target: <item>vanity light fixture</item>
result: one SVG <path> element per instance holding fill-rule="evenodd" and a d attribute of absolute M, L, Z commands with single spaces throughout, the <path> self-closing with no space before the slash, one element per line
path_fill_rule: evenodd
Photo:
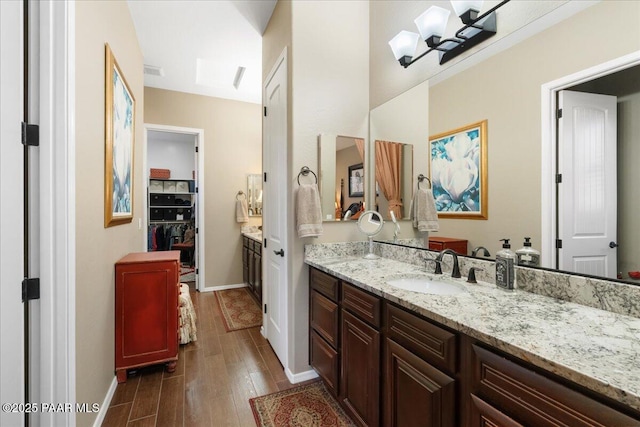
<path fill-rule="evenodd" d="M 429 8 L 414 21 L 420 34 L 407 31 L 400 31 L 389 43 L 396 59 L 406 68 L 435 49 L 440 52 L 440 65 L 444 64 L 467 50 L 496 34 L 497 30 L 496 11 L 511 0 L 504 0 L 480 16 L 478 14 L 483 2 L 482 0 L 465 0 L 461 1 L 451 0 L 454 11 L 460 18 L 464 26 L 457 31 L 453 37 L 444 39 L 443 36 L 451 10 L 435 6 Z M 413 59 L 419 36 L 426 42 L 428 49 Z"/>

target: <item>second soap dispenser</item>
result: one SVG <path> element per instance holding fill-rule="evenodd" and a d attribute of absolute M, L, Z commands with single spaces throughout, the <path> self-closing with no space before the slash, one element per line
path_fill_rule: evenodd
<path fill-rule="evenodd" d="M 530 241 L 531 237 L 524 237 L 525 241 L 522 248 L 516 251 L 517 260 L 517 264 L 523 266 L 539 266 L 540 262 L 540 252 L 532 248 L 532 245 Z"/>

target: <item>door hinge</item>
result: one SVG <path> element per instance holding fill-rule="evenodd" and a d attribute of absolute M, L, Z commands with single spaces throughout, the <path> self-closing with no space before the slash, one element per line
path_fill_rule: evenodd
<path fill-rule="evenodd" d="M 199 228 L 196 227 L 195 232 L 195 234 L 198 234 L 199 232 Z"/>
<path fill-rule="evenodd" d="M 200 269 L 196 268 L 195 273 L 197 276 L 199 274 L 199 270 Z"/>
<path fill-rule="evenodd" d="M 39 125 L 28 124 L 22 121 L 21 125 L 22 131 L 22 144 L 26 146 L 39 146 Z"/>
<path fill-rule="evenodd" d="M 25 278 L 22 282 L 22 302 L 30 300 L 40 299 L 40 283 L 39 278 Z"/>
<path fill-rule="evenodd" d="M 556 239 L 556 247 L 557 249 L 561 249 L 562 247 L 562 240 L 560 239 Z"/>
<path fill-rule="evenodd" d="M 264 312 L 266 315 L 267 311 L 267 305 L 265 302 L 264 307 Z"/>
<path fill-rule="evenodd" d="M 268 116 L 267 115 L 267 108 L 266 106 L 262 107 L 264 108 L 264 117 Z"/>
<path fill-rule="evenodd" d="M 265 172 L 263 173 L 264 177 L 263 178 L 264 182 L 267 182 L 267 173 Z"/>
<path fill-rule="evenodd" d="M 195 193 L 198 193 L 198 187 L 195 188 Z"/>
<path fill-rule="evenodd" d="M 195 152 L 198 153 L 198 146 L 195 146 Z"/>
<path fill-rule="evenodd" d="M 267 239 L 266 238 L 262 240 L 264 240 L 264 246 L 263 244 L 264 248 L 267 248 Z"/>
<path fill-rule="evenodd" d="M 559 119 L 562 118 L 563 114 L 563 110 L 562 109 L 558 109 L 557 112 L 556 116 L 558 120 Z"/>
<path fill-rule="evenodd" d="M 562 183 L 562 174 L 558 173 L 557 175 L 556 173 L 556 184 Z"/>

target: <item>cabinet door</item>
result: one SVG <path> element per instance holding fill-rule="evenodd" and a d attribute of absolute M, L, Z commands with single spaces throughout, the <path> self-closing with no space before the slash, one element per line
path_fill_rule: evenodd
<path fill-rule="evenodd" d="M 242 250 L 243 272 L 243 283 L 247 285 L 249 284 L 249 262 L 250 254 L 249 250 L 247 246 L 243 246 Z"/>
<path fill-rule="evenodd" d="M 255 273 L 254 253 L 252 250 L 248 249 L 248 284 L 251 291 L 252 292 L 254 291 Z"/>
<path fill-rule="evenodd" d="M 262 276 L 261 255 L 255 252 L 254 257 L 254 287 L 253 292 L 261 305 L 262 299 Z"/>
<path fill-rule="evenodd" d="M 470 414 L 472 427 L 522 427 L 522 425 L 476 396 L 472 394 L 471 396 L 471 409 Z"/>
<path fill-rule="evenodd" d="M 344 406 L 349 414 L 359 425 L 375 427 L 379 425 L 380 383 L 380 333 L 343 309 L 342 314 L 342 352 L 340 396 Z"/>
<path fill-rule="evenodd" d="M 455 380 L 451 378 L 387 337 L 385 341 L 384 390 L 383 394 L 384 410 L 384 425 L 389 427 L 450 426 L 455 425 Z"/>
<path fill-rule="evenodd" d="M 339 359 L 337 351 L 333 348 L 312 329 L 310 336 L 310 364 L 318 373 L 323 380 L 328 389 L 332 394 L 336 395 L 338 391 L 339 367 Z"/>

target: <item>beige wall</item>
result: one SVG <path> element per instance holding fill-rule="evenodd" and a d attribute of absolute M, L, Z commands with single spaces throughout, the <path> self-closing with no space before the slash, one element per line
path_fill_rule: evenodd
<path fill-rule="evenodd" d="M 144 89 L 145 101 L 145 123 L 204 129 L 204 158 L 205 254 L 205 283 L 207 287 L 242 283 L 242 244 L 240 232 L 241 224 L 236 222 L 235 211 L 235 203 L 238 190 L 247 191 L 247 174 L 262 172 L 262 139 L 261 105 L 147 87 Z M 250 218 L 250 224 L 261 224 L 261 217 Z"/>
<path fill-rule="evenodd" d="M 440 235 L 470 239 L 469 248 L 479 245 L 487 246 L 493 255 L 499 246 L 498 238 L 511 237 L 513 247 L 521 247 L 523 236 L 531 236 L 534 247 L 541 248 L 541 85 L 559 78 L 616 58 L 640 49 L 640 2 L 604 1 L 496 56 L 431 88 L 429 96 L 429 112 L 430 134 L 435 134 L 486 119 L 488 124 L 489 221 L 457 220 L 441 220 Z"/>
<path fill-rule="evenodd" d="M 138 229 L 138 220 L 141 216 L 143 189 L 141 162 L 143 131 L 143 58 L 126 2 L 80 1 L 76 3 L 76 70 L 76 273 L 76 394 L 81 402 L 103 402 L 114 376 L 114 310 L 115 304 L 114 263 L 128 252 L 142 251 L 142 231 Z M 109 44 L 136 101 L 135 117 L 134 200 L 133 212 L 135 217 L 132 223 L 104 229 L 104 207 L 105 43 Z M 77 414 L 78 426 L 92 425 L 96 414 Z"/>

